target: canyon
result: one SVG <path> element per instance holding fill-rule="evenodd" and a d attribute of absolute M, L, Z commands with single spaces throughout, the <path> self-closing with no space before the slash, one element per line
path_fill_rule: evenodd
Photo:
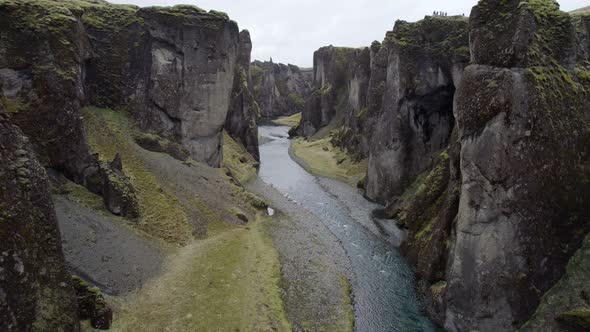
<path fill-rule="evenodd" d="M 469 16 L 426 16 L 418 22 L 397 21 L 382 41 L 360 48 L 325 46 L 313 53 L 313 69 L 252 59 L 253 38 L 225 13 L 189 5 L 146 7 L 112 4 L 102 0 L 0 0 L 0 301 L 0 331 L 158 330 L 317 330 L 582 331 L 590 329 L 590 98 L 590 16 L 585 8 L 567 14 L 552 0 L 479 0 Z"/>

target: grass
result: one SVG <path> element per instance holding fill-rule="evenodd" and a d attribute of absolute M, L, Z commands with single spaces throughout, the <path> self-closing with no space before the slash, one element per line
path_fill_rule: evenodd
<path fill-rule="evenodd" d="M 344 306 L 343 310 L 346 318 L 345 325 L 341 327 L 343 331 L 354 331 L 354 324 L 355 318 L 353 308 L 353 298 L 352 287 L 349 281 L 344 277 L 340 277 L 340 283 L 342 287 L 343 291 L 343 300 Z"/>
<path fill-rule="evenodd" d="M 301 120 L 302 114 L 301 112 L 290 116 L 278 118 L 279 119 L 272 120 L 273 123 L 277 125 L 282 125 L 292 127 L 298 126 Z"/>
<path fill-rule="evenodd" d="M 182 208 L 177 197 L 171 192 L 164 188 L 155 175 L 146 168 L 142 160 L 138 149 L 133 140 L 132 135 L 136 131 L 129 117 L 123 112 L 117 112 L 109 109 L 85 108 L 83 111 L 85 128 L 88 136 L 88 141 L 92 151 L 99 154 L 99 158 L 103 161 L 111 161 L 118 151 L 122 155 L 124 172 L 129 178 L 136 191 L 141 215 L 138 227 L 150 235 L 163 239 L 168 243 L 185 244 L 191 239 L 192 230 L 186 213 Z"/>
<path fill-rule="evenodd" d="M 235 141 L 228 133 L 224 131 L 223 144 L 223 166 L 227 167 L 238 182 L 242 183 L 246 183 L 257 175 L 257 167 L 258 163 L 254 159 L 241 144 Z"/>
<path fill-rule="evenodd" d="M 266 220 L 259 213 L 257 219 L 246 227 L 235 227 L 208 239 L 194 241 L 194 243 L 182 249 L 172 258 L 163 275 L 147 284 L 139 293 L 131 295 L 122 306 L 119 316 L 115 321 L 112 330 L 117 331 L 265 331 L 273 330 L 290 332 L 291 328 L 286 318 L 281 298 L 279 285 L 280 275 L 278 255 L 272 246 L 263 224 Z"/>
<path fill-rule="evenodd" d="M 299 138 L 293 141 L 291 147 L 291 154 L 297 162 L 309 172 L 317 175 L 342 181 L 356 188 L 358 182 L 365 176 L 367 168 L 367 164 L 366 160 L 358 162 L 353 161 L 349 155 L 341 149 L 333 146 L 330 142 L 330 137 L 309 141 Z"/>

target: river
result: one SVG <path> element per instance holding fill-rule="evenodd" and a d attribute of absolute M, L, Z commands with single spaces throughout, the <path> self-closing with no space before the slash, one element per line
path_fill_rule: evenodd
<path fill-rule="evenodd" d="M 272 186 L 318 218 L 339 241 L 350 261 L 353 275 L 352 287 L 354 296 L 355 331 L 436 331 L 432 323 L 423 314 L 414 287 L 414 278 L 413 273 L 394 245 L 400 241 L 399 236 L 389 236 L 381 232 L 371 217 L 370 212 L 379 206 L 364 199 L 359 191 L 340 182 L 312 175 L 297 164 L 289 155 L 288 127 L 280 126 L 260 126 L 259 132 L 264 142 L 260 145 L 261 163 L 259 175 L 262 180 Z"/>

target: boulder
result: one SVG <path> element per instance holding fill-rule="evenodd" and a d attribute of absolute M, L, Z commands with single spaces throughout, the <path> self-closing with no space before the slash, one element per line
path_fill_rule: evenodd
<path fill-rule="evenodd" d="M 72 276 L 75 291 L 77 298 L 79 309 L 78 315 L 81 320 L 90 320 L 91 326 L 96 329 L 101 330 L 108 330 L 111 326 L 113 318 L 113 313 L 111 308 L 107 304 L 100 290 L 96 287 L 91 287 L 88 283 L 78 276 Z"/>

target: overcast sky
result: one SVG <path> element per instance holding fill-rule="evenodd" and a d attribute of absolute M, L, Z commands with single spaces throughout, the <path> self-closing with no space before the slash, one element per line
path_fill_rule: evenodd
<path fill-rule="evenodd" d="M 223 11 L 229 14 L 230 18 L 238 22 L 240 29 L 246 29 L 250 31 L 253 42 L 252 59 L 267 60 L 272 57 L 274 62 L 290 63 L 305 67 L 311 67 L 313 63 L 313 51 L 327 45 L 356 47 L 367 46 L 374 40 L 382 41 L 386 31 L 391 30 L 396 20 L 417 21 L 435 10 L 446 11 L 449 15 L 464 14 L 468 16 L 472 6 L 476 4 L 477 0 L 446 0 L 444 5 L 438 0 L 192 0 L 107 0 L 114 3 L 125 3 L 143 6 L 168 6 L 181 3 L 192 4 L 207 10 L 213 9 Z M 590 0 L 560 0 L 561 10 L 568 11 L 590 5 Z"/>

